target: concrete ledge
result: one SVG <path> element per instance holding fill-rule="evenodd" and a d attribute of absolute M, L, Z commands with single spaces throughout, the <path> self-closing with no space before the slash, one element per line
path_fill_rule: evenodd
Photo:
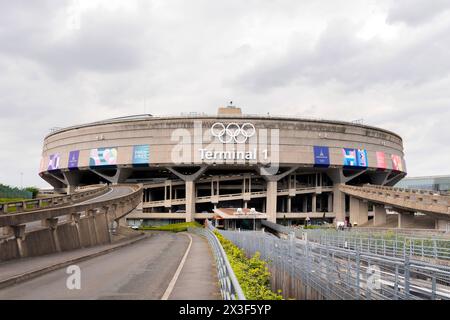
<path fill-rule="evenodd" d="M 142 234 L 139 236 L 131 239 L 118 244 L 112 247 L 92 253 L 75 258 L 62 262 L 54 264 L 38 269 L 30 271 L 17 275 L 8 278 L 0 281 L 0 289 L 8 287 L 32 279 L 61 268 L 87 260 L 106 254 L 118 249 L 125 247 L 134 243 L 141 240 L 149 238 L 152 234 Z"/>

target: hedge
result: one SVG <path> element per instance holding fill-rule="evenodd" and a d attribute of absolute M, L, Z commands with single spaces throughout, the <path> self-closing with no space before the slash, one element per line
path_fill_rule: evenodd
<path fill-rule="evenodd" d="M 282 300 L 281 291 L 275 293 L 271 290 L 270 283 L 270 279 L 271 275 L 265 261 L 260 259 L 260 253 L 256 252 L 251 258 L 247 258 L 243 250 L 236 246 L 230 241 L 222 236 L 219 232 L 215 231 L 214 233 L 218 238 L 224 249 L 230 262 L 231 266 L 244 293 L 245 297 L 249 300 Z"/>

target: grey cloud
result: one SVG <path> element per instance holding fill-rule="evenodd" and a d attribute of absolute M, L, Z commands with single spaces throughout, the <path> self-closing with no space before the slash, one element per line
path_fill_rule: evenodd
<path fill-rule="evenodd" d="M 450 9 L 450 4 L 448 0 L 434 0 L 430 1 L 426 0 L 394 0 L 389 10 L 387 20 L 388 23 L 394 23 L 403 22 L 411 26 L 417 26 L 432 21 L 437 16 Z"/>
<path fill-rule="evenodd" d="M 58 78 L 64 78 L 69 77 L 80 71 L 107 72 L 114 72 L 129 71 L 142 65 L 144 57 L 142 53 L 145 46 L 145 29 L 142 29 L 142 20 L 146 18 L 144 14 L 129 14 L 122 12 L 105 12 L 88 11 L 82 14 L 80 30 L 66 31 L 67 34 L 61 37 L 55 37 L 55 31 L 66 28 L 67 5 L 71 2 L 46 1 L 44 7 L 29 7 L 5 4 L 6 10 L 1 14 L 4 19 L 0 27 L 0 55 L 22 58 L 32 61 L 44 67 L 53 75 Z"/>
<path fill-rule="evenodd" d="M 273 88 L 287 85 L 291 83 L 301 83 L 318 84 L 335 81 L 352 90 L 356 89 L 360 90 L 377 84 L 401 82 L 407 84 L 421 83 L 450 75 L 450 62 L 448 58 L 450 50 L 450 25 L 429 35 L 425 39 L 409 44 L 395 46 L 385 43 L 378 39 L 365 40 L 357 38 L 352 24 L 345 21 L 335 21 L 330 23 L 311 50 L 305 49 L 298 45 L 293 44 L 283 56 L 272 59 L 262 61 L 236 78 L 231 84 L 237 86 L 244 86 L 253 91 L 259 92 Z"/>

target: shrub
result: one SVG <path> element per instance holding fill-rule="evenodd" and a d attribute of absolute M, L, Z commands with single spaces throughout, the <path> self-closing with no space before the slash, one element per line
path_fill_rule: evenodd
<path fill-rule="evenodd" d="M 219 232 L 215 231 L 215 235 L 217 236 L 225 251 L 235 274 L 247 299 L 252 300 L 282 300 L 282 295 L 273 292 L 270 287 L 270 277 L 271 275 L 268 269 L 266 261 L 260 259 L 260 253 L 256 252 L 251 258 L 247 258 L 243 250 L 234 245 L 232 242 L 222 236 Z"/>
<path fill-rule="evenodd" d="M 183 223 L 180 223 L 170 224 L 159 226 L 143 226 L 139 227 L 139 230 L 154 230 L 161 231 L 180 232 L 187 231 L 188 226 L 189 227 L 201 227 L 203 226 L 196 222 L 187 222 Z"/>

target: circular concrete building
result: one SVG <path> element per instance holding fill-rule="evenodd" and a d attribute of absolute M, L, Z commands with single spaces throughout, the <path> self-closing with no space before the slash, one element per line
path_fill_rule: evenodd
<path fill-rule="evenodd" d="M 340 184 L 358 185 L 367 183 L 392 186 L 406 175 L 402 139 L 395 133 L 382 129 L 355 123 L 285 117 L 245 115 L 236 107 L 220 108 L 216 116 L 192 114 L 172 117 L 158 117 L 150 115 L 130 116 L 59 129 L 45 137 L 41 164 L 40 175 L 57 190 L 71 192 L 75 187 L 100 183 L 141 183 L 145 187 L 142 206 L 128 216 L 130 223 L 142 222 L 155 224 L 197 219 L 214 218 L 226 227 L 253 227 L 255 222 L 264 219 L 274 222 L 280 219 L 289 223 L 315 222 L 321 220 L 345 221 L 349 199 L 338 189 Z"/>

